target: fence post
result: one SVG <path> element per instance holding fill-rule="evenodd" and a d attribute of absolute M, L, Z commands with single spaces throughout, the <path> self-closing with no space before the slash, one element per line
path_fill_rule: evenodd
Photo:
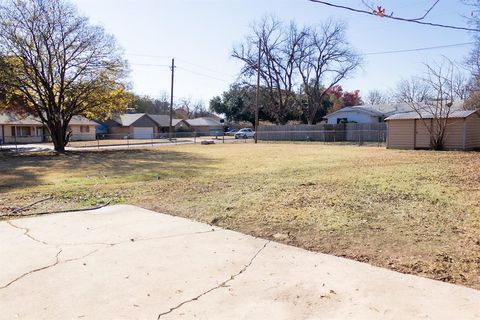
<path fill-rule="evenodd" d="M 100 148 L 99 144 L 99 140 L 97 136 L 96 138 L 97 144 L 97 149 L 99 149 Z"/>
<path fill-rule="evenodd" d="M 130 144 L 129 145 L 130 134 L 127 134 L 127 148 L 129 148 Z"/>

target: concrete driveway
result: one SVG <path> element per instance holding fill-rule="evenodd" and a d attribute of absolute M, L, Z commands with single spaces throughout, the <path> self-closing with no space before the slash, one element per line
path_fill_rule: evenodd
<path fill-rule="evenodd" d="M 0 222 L 0 319 L 347 319 L 480 319 L 480 291 L 394 272 L 353 261 L 303 250 L 190 221 L 130 206 L 113 206 L 94 211 L 60 214 Z"/>

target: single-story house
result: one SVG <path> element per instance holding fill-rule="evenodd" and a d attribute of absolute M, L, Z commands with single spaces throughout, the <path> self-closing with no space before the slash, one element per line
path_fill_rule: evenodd
<path fill-rule="evenodd" d="M 70 141 L 91 141 L 96 139 L 96 128 L 99 124 L 84 117 L 78 116 L 74 116 L 71 120 L 68 127 L 72 134 Z"/>
<path fill-rule="evenodd" d="M 388 125 L 387 144 L 387 148 L 410 149 L 431 149 L 429 127 L 435 124 L 433 115 L 425 113 L 421 116 L 415 112 L 397 114 L 390 116 L 385 119 Z M 447 120 L 446 133 L 444 144 L 444 148 L 448 150 L 473 150 L 480 149 L 480 109 L 475 110 L 463 111 L 455 111 L 451 112 Z"/>
<path fill-rule="evenodd" d="M 0 137 L 1 143 L 38 143 L 50 141 L 48 129 L 41 123 L 40 119 L 30 115 L 23 116 L 12 112 L 0 114 Z M 69 129 L 72 133 L 71 140 L 95 140 L 97 123 L 81 116 L 74 116 L 69 123 Z"/>
<path fill-rule="evenodd" d="M 219 135 L 223 134 L 224 128 L 224 124 L 218 120 L 214 118 L 206 117 L 202 117 L 200 118 L 190 119 L 186 120 L 186 121 L 196 133 L 198 135 Z"/>
<path fill-rule="evenodd" d="M 146 139 L 154 137 L 158 134 L 158 128 L 157 124 L 151 117 L 146 114 L 142 113 L 135 113 L 133 114 L 123 114 L 115 115 L 113 118 L 106 121 L 105 122 L 108 128 L 108 132 L 109 138 L 114 139 L 122 139 L 128 137 L 136 139 Z"/>
<path fill-rule="evenodd" d="M 378 123 L 383 122 L 385 118 L 393 114 L 406 112 L 410 112 L 413 110 L 407 104 L 401 103 L 395 103 L 393 104 L 365 105 L 360 106 L 346 107 L 326 115 L 327 124 L 332 124 L 347 123 L 351 122 L 356 123 Z"/>
<path fill-rule="evenodd" d="M 154 115 L 143 113 L 124 114 L 116 115 L 111 119 L 104 122 L 108 129 L 109 138 L 116 139 L 121 139 L 127 137 L 135 139 L 148 139 L 158 137 L 163 133 L 167 133 L 169 130 L 169 115 Z M 172 124 L 176 131 L 189 131 L 190 127 L 188 123 L 181 119 L 172 119 Z"/>

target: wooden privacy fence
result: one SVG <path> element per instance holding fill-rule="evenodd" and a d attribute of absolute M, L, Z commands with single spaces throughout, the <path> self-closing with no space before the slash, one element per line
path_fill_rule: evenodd
<path fill-rule="evenodd" d="M 310 141 L 333 142 L 385 142 L 387 134 L 387 127 L 385 123 L 360 124 L 358 123 L 348 123 L 344 124 L 328 124 L 306 125 L 297 125 L 259 126 L 257 136 L 259 140 L 270 141 Z"/>

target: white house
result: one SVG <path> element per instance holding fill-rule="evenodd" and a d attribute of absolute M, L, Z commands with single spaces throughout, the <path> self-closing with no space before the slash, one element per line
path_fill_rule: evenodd
<path fill-rule="evenodd" d="M 326 118 L 328 124 L 335 124 L 347 122 L 360 123 L 376 123 L 383 122 L 385 118 L 393 114 L 413 111 L 407 104 L 397 103 L 399 104 L 364 105 L 360 106 L 346 107 L 327 115 Z"/>
<path fill-rule="evenodd" d="M 36 143 L 45 142 L 50 140 L 48 130 L 41 122 L 39 119 L 30 115 L 21 115 L 11 112 L 6 112 L 4 113 L 0 113 L 0 144 L 13 143 Z M 97 123 L 85 118 L 81 116 L 74 116 L 69 123 L 69 129 L 72 133 L 71 140 L 95 140 L 96 135 L 95 134 Z"/>

